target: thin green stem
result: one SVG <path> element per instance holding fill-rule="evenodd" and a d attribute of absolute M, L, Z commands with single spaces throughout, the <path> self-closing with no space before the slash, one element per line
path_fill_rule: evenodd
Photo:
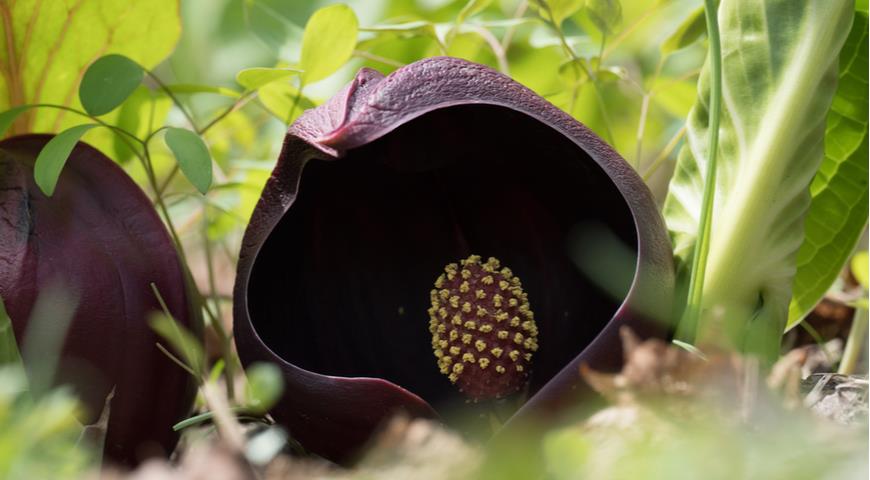
<path fill-rule="evenodd" d="M 139 153 L 131 143 L 126 139 L 128 138 L 140 144 L 144 143 L 140 139 L 133 134 L 123 129 L 108 123 L 83 111 L 70 107 L 57 104 L 43 103 L 25 105 L 28 107 L 35 108 L 53 108 L 70 112 L 85 117 L 98 124 L 111 130 L 120 136 L 123 141 L 136 153 Z"/>
<path fill-rule="evenodd" d="M 721 72 L 721 49 L 716 0 L 705 0 L 705 12 L 709 43 L 709 60 L 711 80 L 708 139 L 708 161 L 695 250 L 692 261 L 686 308 L 680 326 L 684 333 L 688 333 L 690 343 L 694 341 L 701 314 L 705 273 L 711 238 L 712 216 L 716 182 L 722 83 Z"/>
<path fill-rule="evenodd" d="M 548 25 L 556 32 L 563 50 L 570 56 L 572 65 L 578 78 L 580 77 L 578 68 L 581 69 L 595 86 L 594 91 L 597 105 L 601 113 L 607 139 L 610 144 L 614 144 L 614 138 L 610 124 L 609 117 L 606 110 L 603 99 L 597 85 L 597 77 L 596 73 L 590 70 L 586 64 L 582 62 L 568 43 L 561 25 L 557 24 L 553 19 L 552 11 L 547 1 L 541 0 L 539 3 L 547 14 L 545 20 Z M 568 111 L 573 115 L 574 108 L 579 91 L 579 81 L 573 87 Z M 600 57 L 599 59 L 599 69 L 600 67 Z"/>
<path fill-rule="evenodd" d="M 293 119 L 293 115 L 302 97 L 302 93 L 305 86 L 305 83 L 300 83 L 298 90 L 291 107 L 285 119 L 285 123 L 289 125 Z"/>
<path fill-rule="evenodd" d="M 232 402 L 235 398 L 234 377 L 234 365 L 232 357 L 232 342 L 224 328 L 220 315 L 216 315 L 215 321 L 212 322 L 212 326 L 216 332 L 221 342 L 221 351 L 224 362 L 224 367 L 226 371 L 226 388 L 228 397 Z M 207 275 L 209 287 L 212 296 L 217 294 L 213 260 L 212 246 L 208 234 L 209 219 L 208 212 L 208 205 L 204 202 L 202 208 L 203 213 L 202 218 L 202 228 L 203 246 L 206 259 Z M 208 301 L 204 297 L 203 301 Z M 218 304 L 217 299 L 214 304 Z"/>
<path fill-rule="evenodd" d="M 861 351 L 867 339 L 868 323 L 868 309 L 857 307 L 855 312 L 841 362 L 838 369 L 838 374 L 849 375 L 854 373 L 859 360 Z"/>
<path fill-rule="evenodd" d="M 633 163 L 634 168 L 639 170 L 642 160 L 642 154 L 643 138 L 645 131 L 647 118 L 649 111 L 649 105 L 655 93 L 654 89 L 647 90 L 643 87 L 643 94 L 642 98 L 641 109 L 636 136 L 636 151 Z M 663 68 L 665 60 L 664 57 L 660 57 L 654 74 L 651 80 L 652 83 L 655 84 Z"/>
<path fill-rule="evenodd" d="M 200 129 L 196 132 L 201 135 L 205 134 L 211 128 L 233 112 L 241 108 L 257 95 L 257 90 L 246 92 L 238 98 L 235 102 Z"/>
<path fill-rule="evenodd" d="M 186 108 L 168 87 L 168 86 L 164 84 L 161 79 L 151 72 L 146 70 L 147 76 L 155 82 L 161 90 L 165 92 L 170 99 L 179 109 L 185 117 L 193 130 L 198 131 L 198 129 L 192 115 L 188 112 Z"/>

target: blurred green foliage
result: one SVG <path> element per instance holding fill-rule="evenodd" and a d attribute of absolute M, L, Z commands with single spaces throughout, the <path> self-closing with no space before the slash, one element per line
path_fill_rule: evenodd
<path fill-rule="evenodd" d="M 22 369 L 13 367 L 0 367 L 0 479 L 47 479 L 58 480 L 82 478 L 92 466 L 95 458 L 93 451 L 83 444 L 83 428 L 76 418 L 79 407 L 77 400 L 65 389 L 55 390 L 37 399 L 33 398 L 27 390 L 27 382 Z"/>

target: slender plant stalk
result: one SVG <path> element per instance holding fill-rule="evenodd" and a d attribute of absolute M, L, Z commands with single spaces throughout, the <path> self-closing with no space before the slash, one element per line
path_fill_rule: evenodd
<path fill-rule="evenodd" d="M 698 324 L 701 315 L 704 278 L 709 250 L 716 181 L 722 83 L 721 70 L 721 49 L 716 0 L 705 0 L 705 12 L 709 44 L 709 59 L 711 82 L 708 139 L 708 150 L 709 154 L 696 244 L 691 267 L 691 273 L 686 306 L 680 326 L 683 339 L 694 343 Z M 685 338 L 686 333 L 689 337 Z"/>
<path fill-rule="evenodd" d="M 861 351 L 867 339 L 868 323 L 868 310 L 864 308 L 858 307 L 855 312 L 841 362 L 838 369 L 838 373 L 845 375 L 854 373 L 859 360 Z"/>
<path fill-rule="evenodd" d="M 607 139 L 610 144 L 614 144 L 614 138 L 610 124 L 609 118 L 597 82 L 597 74 L 589 69 L 587 65 L 583 63 L 568 43 L 562 27 L 554 20 L 552 11 L 547 1 L 539 0 L 539 4 L 547 13 L 545 20 L 557 34 L 563 49 L 570 56 L 572 65 L 579 77 L 578 67 L 586 74 L 593 84 L 594 91 L 597 105 L 601 113 Z M 569 113 L 573 115 L 573 112 L 579 92 L 579 82 L 576 82 L 572 90 L 570 103 L 568 109 Z M 598 68 L 600 68 L 601 59 L 599 58 Z M 604 45 L 602 44 L 602 53 Z"/>
<path fill-rule="evenodd" d="M 649 165 L 642 175 L 642 179 L 646 182 L 648 182 L 652 176 L 670 156 L 685 135 L 686 131 L 686 128 L 684 124 L 669 141 L 664 148 Z"/>
<path fill-rule="evenodd" d="M 234 377 L 234 363 L 232 357 L 232 340 L 225 330 L 222 324 L 222 320 L 219 314 L 213 323 L 213 327 L 217 332 L 221 342 L 221 351 L 224 361 L 227 383 L 226 382 L 227 395 L 230 401 L 235 400 Z M 202 221 L 202 228 L 203 244 L 206 260 L 208 282 L 211 295 L 216 295 L 217 291 L 215 277 L 213 262 L 213 256 L 211 242 L 208 236 L 209 217 L 208 216 L 208 205 L 204 202 L 202 209 L 203 214 Z M 205 297 L 203 300 L 208 301 Z M 219 303 L 215 300 L 215 304 Z"/>

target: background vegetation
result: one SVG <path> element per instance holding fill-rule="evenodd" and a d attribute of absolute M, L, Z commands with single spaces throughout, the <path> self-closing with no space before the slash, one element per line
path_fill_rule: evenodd
<path fill-rule="evenodd" d="M 664 204 L 678 153 L 686 140 L 686 122 L 698 95 L 698 79 L 708 50 L 702 0 L 552 0 L 543 3 L 520 0 L 350 0 L 342 2 L 299 0 L 185 0 L 42 2 L 17 1 L 0 3 L 4 30 L 16 32 L 0 55 L 3 67 L 0 89 L 0 126 L 7 135 L 29 132 L 64 132 L 73 143 L 80 137 L 119 163 L 151 197 L 179 245 L 198 286 L 207 327 L 204 345 L 172 331 L 170 318 L 158 317 L 153 325 L 177 350 L 195 353 L 180 359 L 203 385 L 198 405 L 221 408 L 222 402 L 258 419 L 280 389 L 274 372 L 263 366 L 243 385 L 231 338 L 231 306 L 235 264 L 245 226 L 278 155 L 286 128 L 301 112 L 328 99 L 363 66 L 386 73 L 433 54 L 457 56 L 488 65 L 516 79 L 587 125 L 615 148 L 646 181 L 659 203 Z M 800 250 L 798 288 L 788 319 L 793 327 L 834 282 L 836 290 L 845 290 L 836 280 L 867 220 L 867 55 L 866 0 L 855 3 L 862 22 L 856 22 L 840 60 L 841 78 L 858 77 L 853 90 L 838 95 L 827 130 L 842 129 L 836 151 L 829 150 L 812 195 L 837 197 L 843 204 L 822 203 L 814 214 L 818 220 L 813 248 Z M 27 397 L 20 373 L 8 368 L 0 376 L 0 457 L 0 479 L 13 468 L 36 475 L 30 478 L 75 476 L 94 462 L 93 453 L 77 446 L 78 432 L 69 420 L 77 405 L 63 389 L 36 400 Z M 112 71 L 128 70 L 131 94 L 119 97 L 119 108 L 94 101 L 105 92 L 97 80 L 90 84 L 85 71 L 96 59 L 116 53 L 133 60 L 135 65 L 105 64 Z M 590 444 L 557 436 L 548 445 L 551 452 L 565 451 L 552 465 L 569 479 L 572 466 L 558 463 L 590 452 Z M 856 187 L 828 188 L 839 173 L 865 180 Z M 284 443 L 287 435 L 276 432 L 260 449 Z M 0 322 L 0 361 L 12 356 L 2 342 L 4 325 Z M 45 191 L 52 188 L 51 168 L 43 173 Z M 697 436 L 707 447 L 714 440 L 707 431 Z M 212 419 L 209 412 L 180 427 Z M 645 451 L 651 459 L 676 453 Z M 46 453 L 57 453 L 57 461 L 44 461 Z M 743 438 L 736 432 L 733 448 Z M 96 124 L 110 128 L 77 127 Z"/>

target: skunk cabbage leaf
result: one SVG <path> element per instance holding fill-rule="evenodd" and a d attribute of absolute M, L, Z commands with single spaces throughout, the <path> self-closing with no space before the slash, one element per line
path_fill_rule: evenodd
<path fill-rule="evenodd" d="M 851 254 L 866 225 L 868 214 L 868 63 L 868 19 L 866 13 L 856 13 L 852 29 L 840 55 L 840 71 L 837 90 L 827 120 L 827 132 L 825 138 L 825 157 L 810 187 L 812 202 L 805 223 L 805 239 L 797 255 L 797 272 L 793 286 L 793 295 L 789 309 L 788 328 L 797 325 L 822 297 L 837 277 Z"/>
<path fill-rule="evenodd" d="M 849 32 L 853 14 L 853 2 L 846 0 L 810 0 L 799 2 L 784 0 L 722 0 L 718 13 L 722 46 L 722 107 L 717 178 L 710 248 L 703 292 L 702 318 L 698 326 L 682 325 L 678 335 L 697 342 L 725 342 L 738 349 L 772 358 L 778 353 L 779 340 L 786 324 L 797 253 L 803 240 L 803 222 L 810 203 L 809 186 L 823 158 L 826 117 L 836 88 L 838 54 Z M 678 276 L 686 283 L 696 238 L 707 160 L 710 88 L 710 70 L 706 64 L 700 77 L 698 98 L 687 122 L 687 144 L 682 148 L 664 209 L 678 263 Z"/>

